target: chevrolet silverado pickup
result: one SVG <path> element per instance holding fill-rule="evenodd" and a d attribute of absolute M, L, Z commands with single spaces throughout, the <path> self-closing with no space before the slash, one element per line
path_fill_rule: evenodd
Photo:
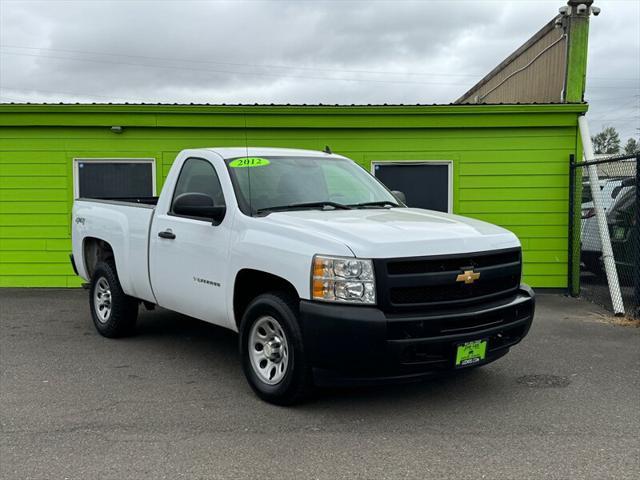
<path fill-rule="evenodd" d="M 516 236 L 508 230 L 474 219 L 405 206 L 401 192 L 391 192 L 372 175 L 348 158 L 327 152 L 265 148 L 210 148 L 185 150 L 177 155 L 158 198 L 76 199 L 72 212 L 73 266 L 78 275 L 89 282 L 90 314 L 100 335 L 117 338 L 133 332 L 140 306 L 158 306 L 239 332 L 240 357 L 247 380 L 259 398 L 278 404 L 291 404 L 305 398 L 315 386 L 330 383 L 370 383 L 411 380 L 484 365 L 503 356 L 528 333 L 534 314 L 534 293 L 521 282 L 521 246 Z"/>

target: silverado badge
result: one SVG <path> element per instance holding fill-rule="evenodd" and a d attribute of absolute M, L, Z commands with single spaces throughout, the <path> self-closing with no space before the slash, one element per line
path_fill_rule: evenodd
<path fill-rule="evenodd" d="M 466 270 L 461 274 L 459 274 L 456 278 L 456 282 L 463 282 L 466 284 L 472 284 L 481 277 L 479 272 L 475 272 L 472 270 Z"/>

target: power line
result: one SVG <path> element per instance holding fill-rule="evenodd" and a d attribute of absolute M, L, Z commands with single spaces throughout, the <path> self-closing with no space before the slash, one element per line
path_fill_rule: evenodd
<path fill-rule="evenodd" d="M 68 95 L 78 97 L 92 97 L 108 99 L 112 100 L 117 99 L 130 100 L 134 102 L 140 102 L 140 98 L 128 97 L 115 94 L 109 96 L 85 92 L 78 92 L 62 91 L 41 89 L 29 88 L 21 88 L 0 84 L 0 92 L 2 89 L 6 90 L 10 90 L 18 92 L 33 92 L 49 94 L 57 94 Z"/>
<path fill-rule="evenodd" d="M 453 2 L 468 3 L 473 3 L 474 0 L 92 0 L 96 3 L 104 2 L 131 3 L 135 2 L 144 3 L 184 3 L 188 2 L 193 3 L 232 3 L 236 2 L 251 3 L 347 3 L 449 3 Z M 43 0 L 0 0 L 0 3 L 41 3 Z M 81 2 L 86 3 L 87 0 L 55 0 L 59 3 L 76 3 Z M 557 0 L 538 0 L 538 2 L 551 3 L 557 3 Z M 505 0 L 485 0 L 486 2 L 503 3 Z M 616 0 L 620 2 L 628 3 L 635 2 L 638 0 Z"/>
<path fill-rule="evenodd" d="M 42 55 L 26 53 L 0 52 L 0 55 L 11 55 L 16 56 L 45 58 L 57 60 L 66 60 L 74 62 L 81 62 L 102 63 L 116 65 L 123 65 L 135 67 L 140 67 L 157 68 L 167 70 L 184 70 L 227 74 L 234 75 L 267 76 L 281 78 L 297 78 L 309 80 L 326 80 L 344 82 L 365 82 L 395 84 L 432 85 L 457 85 L 468 86 L 468 83 L 434 82 L 421 82 L 409 80 L 387 80 L 368 78 L 355 78 L 323 77 L 304 75 L 295 75 L 276 73 L 263 72 L 259 73 L 251 72 L 240 72 L 232 70 L 222 70 L 207 68 L 184 67 L 165 65 L 152 65 L 139 63 L 123 62 L 119 62 L 108 60 L 101 60 L 86 58 L 81 58 L 63 57 L 52 55 Z"/>
<path fill-rule="evenodd" d="M 482 74 L 465 74 L 422 72 L 400 72 L 373 70 L 359 70 L 322 67 L 293 66 L 289 65 L 259 64 L 214 61 L 212 60 L 197 60 L 172 57 L 163 57 L 114 53 L 88 51 L 84 50 L 64 49 L 60 49 L 40 47 L 30 47 L 4 44 L 0 44 L 0 48 L 6 48 L 32 50 L 42 50 L 56 52 L 74 53 L 86 55 L 94 55 L 154 60 L 204 64 L 234 66 L 258 68 L 267 68 L 332 72 L 359 73 L 364 74 L 422 76 L 439 76 L 466 77 L 481 78 Z"/>
<path fill-rule="evenodd" d="M 611 106 L 603 110 L 596 110 L 599 115 L 603 115 L 618 114 L 618 113 L 630 110 L 636 110 L 640 111 L 640 102 L 636 102 L 631 104 L 615 105 Z"/>
<path fill-rule="evenodd" d="M 640 121 L 640 114 L 636 114 L 636 115 L 627 116 L 623 117 L 610 118 L 606 118 L 606 116 L 597 116 L 591 117 L 591 118 L 602 121 L 619 121 L 628 120 L 639 119 Z"/>
<path fill-rule="evenodd" d="M 222 74 L 252 76 L 268 76 L 278 78 L 288 78 L 330 81 L 393 84 L 436 85 L 440 85 L 447 86 L 452 85 L 469 87 L 469 83 L 435 82 L 400 80 L 366 79 L 359 78 L 327 77 L 300 75 L 283 74 L 264 72 L 259 73 L 188 67 L 180 66 L 155 65 L 116 61 L 68 57 L 62 56 L 19 53 L 0 51 L 0 55 L 32 57 L 71 61 L 121 65 L 128 66 L 175 70 L 184 71 L 184 70 L 195 71 L 199 71 Z M 640 87 L 593 85 L 589 88 L 596 88 L 604 89 L 608 88 L 617 89 L 629 89 L 640 90 Z"/>
<path fill-rule="evenodd" d="M 259 73 L 251 72 L 245 72 L 200 68 L 162 65 L 155 65 L 116 61 L 92 59 L 74 58 L 70 57 L 7 52 L 2 51 L 0 54 L 5 55 L 33 57 L 72 61 L 122 65 L 137 67 L 143 67 L 184 71 L 184 70 L 226 74 L 232 75 L 266 76 L 281 78 L 291 78 L 334 81 L 349 82 L 365 82 L 389 84 L 441 85 L 452 85 L 469 86 L 469 83 L 432 82 L 396 80 L 371 79 L 328 77 L 297 75 L 283 74 L 263 72 Z"/>
<path fill-rule="evenodd" d="M 317 67 L 245 63 L 187 59 L 172 57 L 165 57 L 127 54 L 89 51 L 85 50 L 67 49 L 25 46 L 6 44 L 0 44 L 0 48 L 6 48 L 71 53 L 75 53 L 85 55 L 93 55 L 165 61 L 188 63 L 233 66 L 257 68 L 266 68 L 296 70 L 318 71 L 338 73 L 352 73 L 382 75 L 427 76 L 462 77 L 481 79 L 484 75 L 480 74 L 430 72 L 397 72 L 385 70 L 359 70 L 328 67 Z M 629 77 L 605 76 L 587 76 L 587 78 L 601 80 L 640 81 L 640 78 Z"/>
<path fill-rule="evenodd" d="M 600 98 L 596 96 L 593 100 L 594 101 L 600 101 L 598 102 L 605 101 L 626 100 L 639 99 L 640 102 L 640 94 L 633 94 L 629 95 L 612 97 L 608 97 Z M 589 96 L 588 94 L 584 96 Z M 587 89 L 589 88 L 587 85 Z"/>
<path fill-rule="evenodd" d="M 25 101 L 23 99 L 19 99 L 15 97 L 7 96 L 3 94 L 0 94 L 0 99 L 5 99 L 9 101 L 17 102 L 21 102 Z"/>

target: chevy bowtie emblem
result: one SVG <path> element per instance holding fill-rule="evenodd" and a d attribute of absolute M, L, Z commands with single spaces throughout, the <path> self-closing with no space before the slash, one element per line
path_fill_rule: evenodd
<path fill-rule="evenodd" d="M 475 272 L 472 270 L 467 270 L 460 274 L 456 277 L 456 282 L 463 282 L 466 284 L 472 284 L 477 280 L 480 278 L 480 273 Z"/>

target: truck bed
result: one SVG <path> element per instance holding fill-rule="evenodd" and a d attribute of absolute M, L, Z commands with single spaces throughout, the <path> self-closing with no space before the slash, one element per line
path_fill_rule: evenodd
<path fill-rule="evenodd" d="M 125 204 L 129 206 L 149 206 L 154 207 L 157 203 L 159 197 L 121 197 L 99 198 L 94 198 L 82 197 L 77 199 L 80 201 L 96 202 L 112 204 Z"/>
<path fill-rule="evenodd" d="M 124 198 L 102 199 L 80 198 L 74 202 L 72 227 L 73 231 L 73 254 L 80 276 L 88 281 L 90 275 L 85 266 L 84 244 L 86 239 L 99 239 L 108 243 L 113 252 L 120 281 L 125 293 L 136 298 L 155 302 L 149 279 L 148 253 L 149 231 L 158 197 Z"/>

